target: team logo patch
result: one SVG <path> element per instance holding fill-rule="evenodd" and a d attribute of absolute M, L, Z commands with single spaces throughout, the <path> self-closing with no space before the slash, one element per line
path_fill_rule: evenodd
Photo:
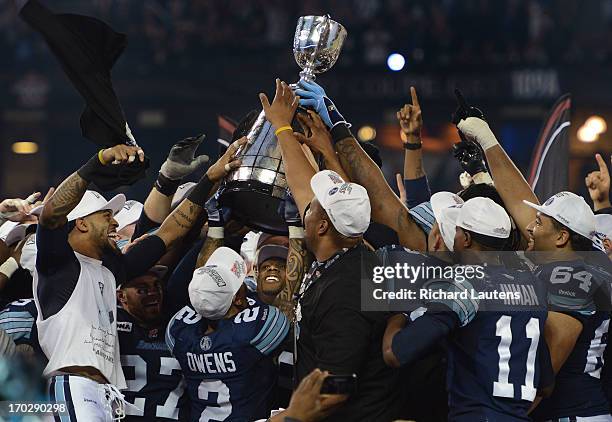
<path fill-rule="evenodd" d="M 200 342 L 200 346 L 203 351 L 209 351 L 212 346 L 212 340 L 207 336 L 206 336 L 202 338 Z"/>
<path fill-rule="evenodd" d="M 149 330 L 148 335 L 149 338 L 157 338 L 158 336 L 158 328 Z"/>
<path fill-rule="evenodd" d="M 548 206 L 553 203 L 556 197 L 556 195 L 551 197 L 544 203 L 544 206 Z"/>
<path fill-rule="evenodd" d="M 117 325 L 117 331 L 127 332 L 131 332 L 132 330 L 132 323 L 130 322 L 118 322 Z"/>
<path fill-rule="evenodd" d="M 329 196 L 331 196 L 335 194 L 336 192 L 337 194 L 338 189 L 339 188 L 335 187 L 331 189 L 330 189 L 328 193 Z"/>
<path fill-rule="evenodd" d="M 215 283 L 216 283 L 218 287 L 223 287 L 227 285 L 227 284 L 223 279 L 221 276 L 217 271 L 217 270 L 211 267 L 204 267 L 199 271 L 206 274 L 210 276 Z"/>

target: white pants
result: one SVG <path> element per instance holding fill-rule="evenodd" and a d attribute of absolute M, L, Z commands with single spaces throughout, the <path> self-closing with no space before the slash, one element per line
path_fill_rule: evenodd
<path fill-rule="evenodd" d="M 123 397 L 116 388 L 110 384 L 100 384 L 88 378 L 76 375 L 56 375 L 49 379 L 49 391 L 50 402 L 66 402 L 67 412 L 59 416 L 48 416 L 45 421 L 72 422 L 110 422 L 122 418 L 124 411 Z"/>
<path fill-rule="evenodd" d="M 587 417 L 568 417 L 560 418 L 553 420 L 556 422 L 612 422 L 612 417 L 609 413 L 605 415 L 599 415 Z"/>

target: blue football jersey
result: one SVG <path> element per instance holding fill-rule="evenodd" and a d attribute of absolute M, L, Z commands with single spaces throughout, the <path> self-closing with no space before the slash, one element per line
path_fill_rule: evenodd
<path fill-rule="evenodd" d="M 259 302 L 229 319 L 216 321 L 216 329 L 207 335 L 208 323 L 190 307 L 185 307 L 172 318 L 167 329 L 166 340 L 174 355 L 180 364 L 187 382 L 187 388 L 191 402 L 191 420 L 226 421 L 249 421 L 268 418 L 277 371 L 272 355 L 287 335 L 289 328 L 289 320 L 277 308 Z"/>
<path fill-rule="evenodd" d="M 0 329 L 5 330 L 17 345 L 25 344 L 31 346 L 40 362 L 46 365 L 47 359 L 42 350 L 38 341 L 36 321 L 38 313 L 33 299 L 21 299 L 10 303 L 0 311 Z"/>
<path fill-rule="evenodd" d="M 166 323 L 155 329 L 146 329 L 140 326 L 134 318 L 122 308 L 117 309 L 117 330 L 120 347 L 121 362 L 128 387 L 122 391 L 127 401 L 139 408 L 140 412 L 127 408 L 125 421 L 157 421 L 188 420 L 189 403 L 185 388 L 185 384 L 179 364 L 172 355 L 165 341 L 165 335 Z"/>
<path fill-rule="evenodd" d="M 609 407 L 601 377 L 601 371 L 603 367 L 603 355 L 606 347 L 610 320 L 609 308 L 611 275 L 602 269 L 586 264 L 582 261 L 555 262 L 539 267 L 535 272 L 541 281 L 548 284 L 548 299 L 550 310 L 565 313 L 582 322 L 582 330 L 571 353 L 555 378 L 555 386 L 552 396 L 542 401 L 535 412 L 536 420 L 578 416 L 582 417 L 609 414 Z"/>
<path fill-rule="evenodd" d="M 473 422 L 484 421 L 509 422 L 530 420 L 527 414 L 543 378 L 551 378 L 542 372 L 553 370 L 542 362 L 550 362 L 543 335 L 547 315 L 545 290 L 537 285 L 535 277 L 528 271 L 510 271 L 499 267 L 487 266 L 484 278 L 467 281 L 431 281 L 427 286 L 431 289 L 457 293 L 466 292 L 463 297 L 443 298 L 431 301 L 444 305 L 456 314 L 459 326 L 453 333 L 449 343 L 447 381 L 449 397 L 449 421 Z"/>

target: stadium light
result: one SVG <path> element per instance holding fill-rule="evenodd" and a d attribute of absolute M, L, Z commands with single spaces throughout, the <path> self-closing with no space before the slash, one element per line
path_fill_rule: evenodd
<path fill-rule="evenodd" d="M 36 142 L 24 141 L 19 141 L 21 142 L 16 142 L 12 144 L 12 149 L 13 153 L 18 154 L 34 154 L 38 152 L 38 145 Z"/>
<path fill-rule="evenodd" d="M 604 133 L 607 129 L 607 125 L 605 119 L 604 119 L 600 116 L 595 115 L 590 117 L 586 120 L 585 125 L 586 126 L 590 128 L 598 134 Z"/>
<path fill-rule="evenodd" d="M 599 135 L 596 130 L 592 127 L 585 124 L 578 129 L 577 135 L 579 140 L 586 143 L 595 142 L 599 137 Z"/>
<path fill-rule="evenodd" d="M 390 70 L 395 71 L 399 71 L 403 69 L 405 64 L 405 60 L 404 56 L 398 53 L 394 53 L 390 55 L 389 55 L 387 60 L 387 64 Z"/>
<path fill-rule="evenodd" d="M 376 136 L 376 130 L 372 126 L 366 125 L 367 126 L 363 126 L 358 130 L 357 135 L 360 141 L 364 142 L 368 142 L 373 140 Z"/>

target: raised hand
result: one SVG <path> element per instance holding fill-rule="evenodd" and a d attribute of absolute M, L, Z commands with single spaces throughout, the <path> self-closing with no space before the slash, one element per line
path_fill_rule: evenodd
<path fill-rule="evenodd" d="M 259 96 L 267 120 L 277 129 L 284 126 L 290 126 L 296 111 L 298 105 L 299 99 L 294 93 L 292 89 L 284 82 L 277 78 L 276 81 L 276 93 L 271 105 L 267 97 L 264 93 L 260 93 Z"/>
<path fill-rule="evenodd" d="M 596 154 L 595 157 L 600 170 L 589 173 L 585 179 L 585 183 L 589 191 L 589 194 L 594 203 L 596 210 L 610 206 L 609 191 L 610 193 L 610 175 L 605 161 L 600 154 Z"/>
<path fill-rule="evenodd" d="M 144 151 L 138 146 L 130 146 L 123 144 L 119 144 L 111 148 L 103 149 L 100 158 L 103 164 L 107 164 L 132 163 L 135 159 L 137 155 L 140 162 L 144 162 Z"/>
<path fill-rule="evenodd" d="M 11 199 L 6 199 L 0 202 L 0 219 L 3 219 L 20 223 L 27 221 L 32 218 L 29 214 L 36 205 L 36 201 L 40 196 L 40 192 L 36 192 L 24 199 L 17 198 Z"/>
<path fill-rule="evenodd" d="M 215 182 L 219 181 L 225 177 L 229 172 L 241 165 L 241 160 L 236 158 L 235 156 L 239 149 L 241 147 L 246 144 L 248 138 L 243 137 L 231 144 L 223 155 L 214 164 L 210 166 L 206 173 L 210 181 Z"/>
<path fill-rule="evenodd" d="M 166 178 L 173 180 L 178 180 L 183 178 L 190 174 L 202 165 L 209 161 L 208 155 L 202 155 L 195 157 L 195 152 L 206 136 L 202 134 L 197 137 L 189 137 L 178 142 L 172 147 L 166 160 L 163 164 L 160 171 Z"/>
<path fill-rule="evenodd" d="M 421 140 L 421 130 L 423 125 L 422 114 L 415 87 L 410 88 L 412 104 L 406 104 L 396 113 L 401 129 L 400 135 L 403 143 L 419 143 Z"/>
<path fill-rule="evenodd" d="M 309 82 L 301 79 L 298 84 L 300 88 L 297 89 L 295 93 L 300 97 L 299 104 L 303 107 L 312 109 L 318 114 L 319 114 L 326 126 L 331 129 L 338 123 L 346 123 L 345 119 L 340 113 L 335 105 L 327 95 L 323 88 L 314 82 Z"/>
<path fill-rule="evenodd" d="M 331 136 L 325 124 L 319 115 L 312 110 L 308 110 L 308 115 L 302 114 L 301 113 L 297 115 L 298 120 L 307 130 L 309 136 L 297 132 L 293 133 L 299 142 L 305 144 L 313 150 L 321 154 L 325 157 L 335 153 L 332 142 Z"/>
<path fill-rule="evenodd" d="M 460 163 L 463 169 L 471 176 L 473 176 L 481 172 L 488 172 L 484 160 L 484 153 L 477 143 L 469 141 L 463 141 L 453 145 L 453 154 Z"/>

